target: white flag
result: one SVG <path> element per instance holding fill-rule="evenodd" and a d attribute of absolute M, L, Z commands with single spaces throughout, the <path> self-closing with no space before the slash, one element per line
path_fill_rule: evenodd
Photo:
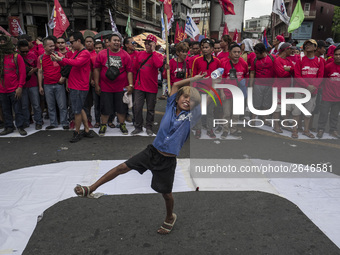
<path fill-rule="evenodd" d="M 48 37 L 49 36 L 47 24 L 45 22 L 45 27 L 46 37 Z"/>
<path fill-rule="evenodd" d="M 112 31 L 115 33 L 119 33 L 120 34 L 118 30 L 114 21 L 113 20 L 110 9 L 109 10 L 109 14 L 111 23 Z"/>
<path fill-rule="evenodd" d="M 165 35 L 165 25 L 164 21 L 163 8 L 161 8 L 161 16 L 162 30 L 162 39 L 165 40 L 166 40 Z"/>
<path fill-rule="evenodd" d="M 193 38 L 195 38 L 199 33 L 200 35 L 200 31 L 199 29 L 192 19 L 189 13 L 188 11 L 187 16 L 185 28 L 185 33 L 189 36 Z"/>
<path fill-rule="evenodd" d="M 13 23 L 15 23 L 17 27 L 18 33 L 19 36 L 25 34 L 25 33 L 22 29 L 20 25 L 20 24 L 17 19 L 13 19 Z"/>
<path fill-rule="evenodd" d="M 279 15 L 281 20 L 288 25 L 289 25 L 290 18 L 287 14 L 286 8 L 285 7 L 284 0 L 275 0 L 273 7 L 273 8 L 272 12 L 278 15 Z"/>
<path fill-rule="evenodd" d="M 54 29 L 55 27 L 55 8 L 53 7 L 50 19 L 48 23 L 48 26 L 51 28 L 49 29 Z"/>

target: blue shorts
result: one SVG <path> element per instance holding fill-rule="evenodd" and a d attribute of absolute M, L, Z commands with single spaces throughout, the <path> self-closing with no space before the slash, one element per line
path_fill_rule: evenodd
<path fill-rule="evenodd" d="M 86 91 L 70 89 L 69 95 L 71 104 L 71 108 L 74 114 L 81 114 L 82 109 L 86 110 L 84 108 L 85 101 L 87 97 L 88 91 Z"/>

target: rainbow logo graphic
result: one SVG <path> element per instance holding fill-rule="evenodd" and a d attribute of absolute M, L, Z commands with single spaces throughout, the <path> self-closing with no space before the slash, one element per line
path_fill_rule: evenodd
<path fill-rule="evenodd" d="M 215 104 L 216 107 L 217 105 L 217 103 L 215 98 L 213 94 L 209 91 L 203 88 L 196 88 L 199 90 L 203 91 L 209 95 L 211 97 Z M 211 87 L 210 89 L 212 90 L 218 99 L 222 107 L 222 101 L 220 97 L 215 89 Z"/>

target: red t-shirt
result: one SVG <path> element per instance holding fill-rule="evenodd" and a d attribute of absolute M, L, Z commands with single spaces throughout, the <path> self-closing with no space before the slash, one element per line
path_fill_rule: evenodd
<path fill-rule="evenodd" d="M 37 65 L 38 69 L 42 69 L 43 72 L 44 82 L 45 85 L 51 84 L 55 84 L 60 80 L 61 76 L 60 72 L 61 68 L 57 61 L 52 61 L 50 55 L 43 54 L 38 58 L 38 62 Z M 62 54 L 58 53 L 59 56 L 62 56 Z"/>
<path fill-rule="evenodd" d="M 282 87 L 290 87 L 291 85 L 291 77 L 294 73 L 294 65 L 290 60 L 286 58 L 284 59 L 280 57 L 277 57 L 274 62 L 274 68 L 275 78 L 273 86 L 274 87 L 278 88 L 278 93 L 280 93 Z M 289 72 L 284 70 L 284 67 L 290 67 L 290 71 Z"/>
<path fill-rule="evenodd" d="M 203 55 L 196 58 L 193 63 L 192 70 L 192 77 L 193 77 L 201 73 L 207 73 L 205 77 L 210 77 L 211 73 L 217 69 L 221 67 L 221 63 L 219 59 L 211 55 L 211 59 L 210 63 L 208 63 L 204 55 Z M 194 84 L 193 83 L 193 87 L 198 87 L 203 88 L 209 90 L 212 85 L 211 79 L 207 79 Z"/>
<path fill-rule="evenodd" d="M 128 84 L 127 73 L 132 71 L 132 62 L 130 57 L 126 51 L 120 49 L 119 52 L 113 52 L 108 49 L 99 52 L 96 59 L 94 68 L 98 68 L 102 70 L 100 70 L 100 85 L 101 91 L 106 92 L 122 92 L 124 88 L 130 84 Z M 119 68 L 120 74 L 114 81 L 108 79 L 105 74 L 108 69 L 107 51 L 109 51 L 110 65 Z"/>
<path fill-rule="evenodd" d="M 255 65 L 255 58 L 251 65 L 250 71 L 255 71 L 255 79 L 256 77 L 255 83 L 256 85 L 271 86 L 272 86 L 272 82 L 274 77 L 275 77 L 274 68 L 274 64 L 275 58 L 273 55 L 273 61 L 267 54 L 267 56 L 261 59 L 257 59 Z M 260 82 L 257 83 L 256 80 Z"/>
<path fill-rule="evenodd" d="M 324 62 L 319 58 L 315 56 L 313 59 L 310 59 L 306 56 L 304 56 L 301 61 L 302 62 L 298 61 L 296 65 L 295 72 L 295 77 L 297 78 L 297 82 L 295 84 L 296 88 L 297 87 L 307 88 L 310 84 L 317 88 L 313 93 L 313 96 L 317 94 L 318 87 L 319 87 L 323 79 L 324 75 Z"/>
<path fill-rule="evenodd" d="M 297 63 L 301 61 L 301 59 L 300 55 L 290 55 L 292 56 L 287 56 L 287 60 L 288 58 L 294 65 L 295 67 Z"/>
<path fill-rule="evenodd" d="M 243 60 L 245 59 L 240 58 L 237 64 L 233 64 L 234 68 L 236 69 L 236 73 L 238 81 L 240 81 L 243 79 L 247 77 L 248 71 L 248 64 Z M 232 68 L 230 61 L 230 60 L 228 57 L 229 61 L 226 61 L 223 67 L 224 69 L 224 73 L 222 74 L 222 78 L 227 79 L 228 79 L 228 84 L 238 86 L 236 80 L 230 80 L 230 71 Z M 229 89 L 223 89 L 224 93 L 225 93 L 226 99 L 228 99 L 232 98 L 232 94 Z"/>
<path fill-rule="evenodd" d="M 78 51 L 74 52 L 74 55 L 70 58 L 69 59 L 65 58 L 59 63 L 62 65 L 71 65 L 72 67 L 68 80 L 68 86 L 70 89 L 86 91 L 89 90 L 89 81 L 91 68 L 90 59 L 90 53 L 85 49 L 84 48 L 77 56 L 75 55 L 79 52 Z"/>
<path fill-rule="evenodd" d="M 184 65 L 185 61 L 181 62 L 177 62 L 176 59 L 172 59 L 169 61 L 170 71 L 170 80 L 171 86 L 176 82 L 185 79 L 188 75 L 188 71 L 187 62 L 184 70 Z M 185 74 L 184 78 L 177 78 L 176 76 L 177 72 L 185 72 Z"/>
<path fill-rule="evenodd" d="M 25 65 L 32 68 L 36 68 L 37 66 L 37 59 L 38 59 L 34 53 L 32 52 L 28 52 L 28 53 L 24 58 L 24 60 L 28 63 L 25 63 Z M 36 72 L 32 74 L 30 79 L 27 81 L 26 82 L 25 87 L 29 88 L 32 87 L 37 87 L 38 85 L 37 74 Z"/>
<path fill-rule="evenodd" d="M 9 54 L 4 56 L 4 73 L 3 71 L 4 76 L 3 79 L 0 79 L 0 93 L 9 93 L 14 92 L 18 87 L 22 87 L 21 88 L 25 85 L 26 81 L 25 82 L 26 76 L 26 71 L 25 64 L 21 55 L 17 54 L 17 66 L 15 63 L 14 58 L 14 54 Z"/>
<path fill-rule="evenodd" d="M 142 63 L 152 54 L 152 58 L 151 56 L 147 61 L 141 68 L 136 78 L 134 89 L 139 90 L 151 93 L 157 93 L 158 91 L 158 69 L 162 67 L 163 65 L 163 55 L 155 51 L 152 53 L 148 53 L 144 51 L 138 53 L 137 60 L 134 65 L 134 69 L 137 73 L 137 71 Z"/>
<path fill-rule="evenodd" d="M 197 55 L 191 56 L 188 60 L 187 62 L 188 66 L 187 65 L 188 71 L 189 69 L 192 70 L 192 66 L 195 59 L 200 56 L 199 54 Z"/>
<path fill-rule="evenodd" d="M 336 65 L 333 61 L 325 66 L 324 77 L 327 78 L 324 83 L 323 85 L 322 98 L 323 101 L 338 102 L 340 101 L 340 65 Z"/>
<path fill-rule="evenodd" d="M 131 59 L 132 63 L 132 67 L 134 67 L 136 65 L 137 61 L 137 59 L 139 52 L 135 50 L 136 51 L 131 52 L 133 53 L 128 53 Z M 136 79 L 137 69 L 133 68 L 132 72 L 133 74 L 133 84 L 135 84 Z"/>
<path fill-rule="evenodd" d="M 229 56 L 229 52 L 228 51 L 226 52 L 223 51 L 219 53 L 217 57 L 217 58 L 221 60 L 224 59 L 228 58 Z"/>

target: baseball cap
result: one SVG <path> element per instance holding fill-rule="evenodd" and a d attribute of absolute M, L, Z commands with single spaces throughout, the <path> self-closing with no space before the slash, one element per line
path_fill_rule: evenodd
<path fill-rule="evenodd" d="M 334 44 L 334 40 L 332 38 L 328 38 L 327 37 L 326 42 L 330 44 Z"/>
<path fill-rule="evenodd" d="M 280 52 L 281 52 L 287 49 L 292 47 L 293 46 L 289 43 L 282 43 L 280 47 L 279 48 Z"/>
<path fill-rule="evenodd" d="M 285 40 L 283 36 L 279 35 L 275 37 L 277 38 L 276 39 L 281 42 L 285 42 Z"/>
<path fill-rule="evenodd" d="M 143 40 L 146 41 L 151 41 L 156 43 L 157 45 L 157 40 L 156 36 L 155 36 L 151 34 L 150 34 L 146 37 L 147 38 Z"/>
<path fill-rule="evenodd" d="M 317 47 L 318 46 L 317 42 L 313 39 L 308 39 L 310 40 L 306 40 L 303 44 L 303 48 L 305 48 L 305 45 L 309 42 L 313 44 Z"/>

